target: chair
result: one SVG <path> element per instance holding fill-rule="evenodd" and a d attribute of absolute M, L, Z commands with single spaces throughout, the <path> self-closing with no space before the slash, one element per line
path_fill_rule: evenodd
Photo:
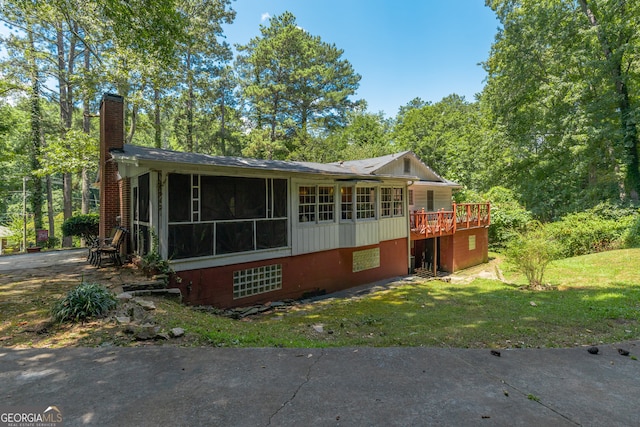
<path fill-rule="evenodd" d="M 91 249 L 92 253 L 91 256 L 92 264 L 100 268 L 102 267 L 103 256 L 108 255 L 110 260 L 115 264 L 119 265 L 123 264 L 120 254 L 120 250 L 128 232 L 125 228 L 117 227 L 116 231 L 110 243 L 104 243 L 100 244 L 96 247 Z"/>

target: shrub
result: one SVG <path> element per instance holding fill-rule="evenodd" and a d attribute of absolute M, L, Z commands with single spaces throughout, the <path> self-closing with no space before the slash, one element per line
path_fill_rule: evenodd
<path fill-rule="evenodd" d="M 632 223 L 630 227 L 627 229 L 622 238 L 623 243 L 624 247 L 629 248 L 633 248 L 640 247 L 640 215 L 635 215 L 635 219 Z"/>
<path fill-rule="evenodd" d="M 62 227 L 63 236 L 75 236 L 84 238 L 88 241 L 92 241 L 99 233 L 99 214 L 81 214 L 79 215 L 75 215 L 63 222 Z"/>
<path fill-rule="evenodd" d="M 96 317 L 102 317 L 110 310 L 116 307 L 117 301 L 113 294 L 103 286 L 98 284 L 84 283 L 69 291 L 67 295 L 56 303 L 52 309 L 52 315 L 55 321 L 62 322 L 68 321 L 72 322 L 83 321 L 89 318 Z"/>
<path fill-rule="evenodd" d="M 561 256 L 570 257 L 614 249 L 623 246 L 623 237 L 634 221 L 634 215 L 630 215 L 628 210 L 616 210 L 603 204 L 583 212 L 568 214 L 559 221 L 547 225 L 548 232 L 560 243 Z"/>
<path fill-rule="evenodd" d="M 503 248 L 507 246 L 510 241 L 518 236 L 518 233 L 524 232 L 527 226 L 532 220 L 532 214 L 528 211 L 519 205 L 514 193 L 510 190 L 503 187 L 493 187 L 484 195 L 485 199 L 491 202 L 491 224 L 488 231 L 489 243 L 494 248 Z"/>
<path fill-rule="evenodd" d="M 543 286 L 543 280 L 545 269 L 551 261 L 558 258 L 559 252 L 557 244 L 547 233 L 545 229 L 540 223 L 535 222 L 531 224 L 526 232 L 517 234 L 517 236 L 509 242 L 507 249 L 507 259 L 515 266 L 517 270 L 524 274 L 528 281 L 530 288 L 539 288 Z"/>

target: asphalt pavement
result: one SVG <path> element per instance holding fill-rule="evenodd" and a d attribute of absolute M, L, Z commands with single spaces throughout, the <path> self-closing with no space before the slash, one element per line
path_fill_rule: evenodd
<path fill-rule="evenodd" d="M 585 347 L 562 349 L 501 349 L 495 355 L 488 349 L 418 348 L 234 349 L 226 348 L 187 348 L 156 346 L 129 348 L 108 347 L 98 348 L 32 349 L 21 350 L 0 347 L 0 413 L 17 408 L 56 406 L 61 412 L 66 426 L 480 426 L 640 426 L 640 341 L 598 346 L 598 354 L 590 354 Z M 84 256 L 84 249 L 64 254 L 48 253 L 0 257 L 0 269 L 15 269 L 52 263 L 76 262 Z M 621 355 L 617 349 L 627 350 L 629 355 Z"/>

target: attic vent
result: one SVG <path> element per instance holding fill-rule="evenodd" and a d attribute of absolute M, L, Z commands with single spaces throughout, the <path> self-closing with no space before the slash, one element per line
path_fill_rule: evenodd
<path fill-rule="evenodd" d="M 409 158 L 405 158 L 404 161 L 404 173 L 410 173 L 411 171 L 411 162 Z"/>

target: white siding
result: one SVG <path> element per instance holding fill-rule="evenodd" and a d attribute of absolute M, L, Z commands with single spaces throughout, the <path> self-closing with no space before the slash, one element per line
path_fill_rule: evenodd
<path fill-rule="evenodd" d="M 441 209 L 452 210 L 452 192 L 451 188 L 443 187 L 430 187 L 426 185 L 420 185 L 418 186 L 412 186 L 408 189 L 413 190 L 413 200 L 414 204 L 409 207 L 411 211 L 421 210 L 423 208 L 427 211 L 427 191 L 430 190 L 434 191 L 434 212 Z"/>
<path fill-rule="evenodd" d="M 315 252 L 338 248 L 340 246 L 339 225 L 334 223 L 313 225 L 301 224 L 295 222 L 292 239 L 292 253 L 295 255 L 305 253 Z"/>
<path fill-rule="evenodd" d="M 379 221 L 379 237 L 380 241 L 392 240 L 394 239 L 407 237 L 407 220 L 406 215 L 402 217 L 398 217 L 387 219 L 383 219 Z"/>
<path fill-rule="evenodd" d="M 373 220 L 369 220 L 363 221 L 356 222 L 355 247 L 370 245 L 378 244 L 380 242 L 379 233 L 379 221 Z"/>

